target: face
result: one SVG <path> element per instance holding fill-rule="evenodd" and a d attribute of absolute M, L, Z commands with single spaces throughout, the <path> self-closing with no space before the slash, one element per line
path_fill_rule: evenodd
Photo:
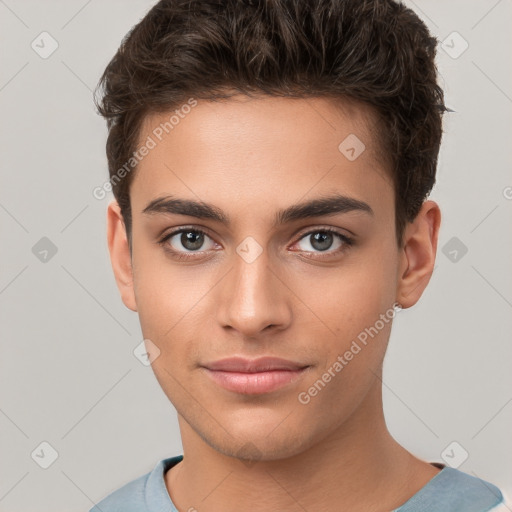
<path fill-rule="evenodd" d="M 141 133 L 141 143 L 150 135 L 156 143 L 139 164 L 131 188 L 133 255 L 122 293 L 125 304 L 138 312 L 150 353 L 159 354 L 152 365 L 160 385 L 188 427 L 207 444 L 222 453 L 269 460 L 298 454 L 341 429 L 364 403 L 382 365 L 404 260 L 396 243 L 393 186 L 372 132 L 372 112 L 360 105 L 336 106 L 327 99 L 235 98 L 221 102 L 200 101 L 160 140 L 154 135 L 171 114 L 148 117 Z"/>

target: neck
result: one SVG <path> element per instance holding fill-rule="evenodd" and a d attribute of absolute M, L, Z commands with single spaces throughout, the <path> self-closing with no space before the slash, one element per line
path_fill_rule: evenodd
<path fill-rule="evenodd" d="M 285 459 L 247 462 L 222 454 L 203 441 L 180 416 L 179 418 L 184 450 L 184 460 L 165 474 L 166 486 L 173 501 L 180 510 L 222 510 L 227 512 L 243 510 L 259 511 L 278 510 L 314 510 L 339 511 L 341 502 L 344 510 L 370 512 L 396 509 L 429 481 L 439 470 L 428 464 L 415 458 L 395 441 L 387 430 L 382 409 L 380 380 L 370 391 L 358 410 L 342 425 L 326 437 L 301 453 Z"/>

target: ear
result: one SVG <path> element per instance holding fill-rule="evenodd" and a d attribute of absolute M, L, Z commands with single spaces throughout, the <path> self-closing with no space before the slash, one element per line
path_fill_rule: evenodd
<path fill-rule="evenodd" d="M 111 262 L 117 285 L 121 295 L 122 300 L 126 307 L 133 311 L 137 311 L 133 282 L 133 271 L 130 251 L 124 222 L 118 202 L 114 200 L 109 204 L 107 212 L 107 239 Z"/>
<path fill-rule="evenodd" d="M 424 202 L 415 220 L 407 225 L 404 232 L 404 242 L 400 254 L 399 279 L 397 285 L 397 296 L 396 301 L 405 309 L 411 307 L 418 301 L 430 280 L 434 268 L 441 217 L 439 206 L 433 201 L 429 200 Z"/>

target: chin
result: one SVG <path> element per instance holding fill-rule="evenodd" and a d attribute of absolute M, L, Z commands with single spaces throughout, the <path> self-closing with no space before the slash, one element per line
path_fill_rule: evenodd
<path fill-rule="evenodd" d="M 275 439 L 271 440 L 263 438 L 259 439 L 249 436 L 245 439 L 238 439 L 238 443 L 234 444 L 232 439 L 223 440 L 217 443 L 210 439 L 209 443 L 211 447 L 227 456 L 235 458 L 240 460 L 248 465 L 252 463 L 287 459 L 301 454 L 308 447 L 297 443 L 297 440 L 289 437 L 281 439 Z"/>
<path fill-rule="evenodd" d="M 228 429 L 229 433 L 218 427 L 213 430 L 206 429 L 201 432 L 198 428 L 192 427 L 210 447 L 227 456 L 237 458 L 249 465 L 256 462 L 273 461 L 291 458 L 299 455 L 313 446 L 323 438 L 322 433 L 313 428 L 308 429 L 303 422 L 294 421 L 293 425 L 286 422 L 286 414 L 281 414 L 276 422 L 274 415 L 270 415 L 263 421 L 254 418 L 252 422 L 246 417 L 243 422 L 226 421 L 225 425 L 231 425 Z"/>

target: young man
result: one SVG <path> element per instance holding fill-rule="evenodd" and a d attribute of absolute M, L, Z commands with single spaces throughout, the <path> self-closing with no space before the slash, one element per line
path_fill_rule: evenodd
<path fill-rule="evenodd" d="M 108 242 L 114 273 L 124 304 L 139 315 L 149 358 L 158 381 L 178 412 L 184 454 L 158 462 L 154 470 L 107 496 L 92 511 L 327 511 L 375 512 L 450 511 L 480 512 L 499 509 L 503 496 L 493 485 L 443 465 L 420 460 L 400 446 L 387 431 L 382 409 L 382 365 L 395 313 L 418 302 L 434 268 L 440 219 L 439 205 L 426 199 L 433 186 L 442 131 L 443 94 L 438 85 L 434 61 L 436 41 L 412 11 L 391 0 L 271 0 L 263 1 L 163 0 L 130 32 L 104 73 L 99 108 L 109 125 L 107 148 L 111 183 L 116 199 L 108 207 Z"/>

